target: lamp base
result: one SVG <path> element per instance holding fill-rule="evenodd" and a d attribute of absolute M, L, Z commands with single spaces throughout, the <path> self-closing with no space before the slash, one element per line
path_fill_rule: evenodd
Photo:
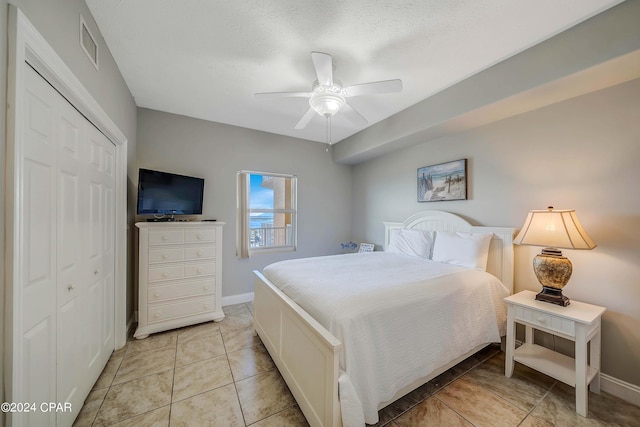
<path fill-rule="evenodd" d="M 562 290 L 543 286 L 543 290 L 535 296 L 535 300 L 546 302 L 562 306 L 566 306 L 570 305 L 570 299 L 562 294 Z"/>

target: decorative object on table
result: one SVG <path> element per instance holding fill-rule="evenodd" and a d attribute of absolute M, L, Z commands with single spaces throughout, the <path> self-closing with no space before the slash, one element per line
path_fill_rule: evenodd
<path fill-rule="evenodd" d="M 358 244 L 357 244 L 354 242 L 351 241 L 347 243 L 341 243 L 341 250 L 344 252 L 353 252 L 358 248 Z"/>
<path fill-rule="evenodd" d="M 444 201 L 453 200 L 467 200 L 466 158 L 455 161 L 418 168 L 417 173 L 417 196 L 418 202 Z"/>
<path fill-rule="evenodd" d="M 374 250 L 374 244 L 368 243 L 360 243 L 358 250 L 358 253 L 364 253 L 373 252 Z"/>
<path fill-rule="evenodd" d="M 521 230 L 514 240 L 515 244 L 546 247 L 533 259 L 533 266 L 536 277 L 543 287 L 542 291 L 536 295 L 536 300 L 544 301 L 563 306 L 569 305 L 571 300 L 562 294 L 562 290 L 569 280 L 572 273 L 572 264 L 566 257 L 562 256 L 560 249 L 592 249 L 597 246 L 584 229 L 577 217 L 575 210 L 554 210 L 552 206 L 545 210 L 530 210 Z"/>

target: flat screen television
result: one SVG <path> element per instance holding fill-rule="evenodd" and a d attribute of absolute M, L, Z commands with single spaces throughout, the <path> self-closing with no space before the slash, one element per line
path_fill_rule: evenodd
<path fill-rule="evenodd" d="M 204 180 L 205 179 L 145 169 L 139 169 L 137 213 L 141 215 L 202 215 L 203 202 Z"/>

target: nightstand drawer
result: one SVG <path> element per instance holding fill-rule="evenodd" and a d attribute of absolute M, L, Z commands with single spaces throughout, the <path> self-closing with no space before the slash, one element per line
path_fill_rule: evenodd
<path fill-rule="evenodd" d="M 567 319 L 537 310 L 519 306 L 514 306 L 515 313 L 515 320 L 526 322 L 535 328 L 536 326 L 541 328 L 550 330 L 573 337 L 575 337 L 575 322 Z"/>

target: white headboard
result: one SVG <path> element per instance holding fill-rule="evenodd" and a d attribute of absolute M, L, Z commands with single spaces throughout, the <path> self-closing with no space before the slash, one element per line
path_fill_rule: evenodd
<path fill-rule="evenodd" d="M 493 233 L 487 265 L 487 271 L 499 278 L 508 290 L 513 294 L 514 259 L 513 244 L 514 228 L 500 227 L 490 227 L 474 226 L 462 218 L 454 214 L 441 211 L 424 211 L 411 216 L 402 222 L 384 222 L 385 228 L 385 234 L 384 249 L 388 246 L 391 230 L 401 228 L 455 232 L 455 231 Z"/>

